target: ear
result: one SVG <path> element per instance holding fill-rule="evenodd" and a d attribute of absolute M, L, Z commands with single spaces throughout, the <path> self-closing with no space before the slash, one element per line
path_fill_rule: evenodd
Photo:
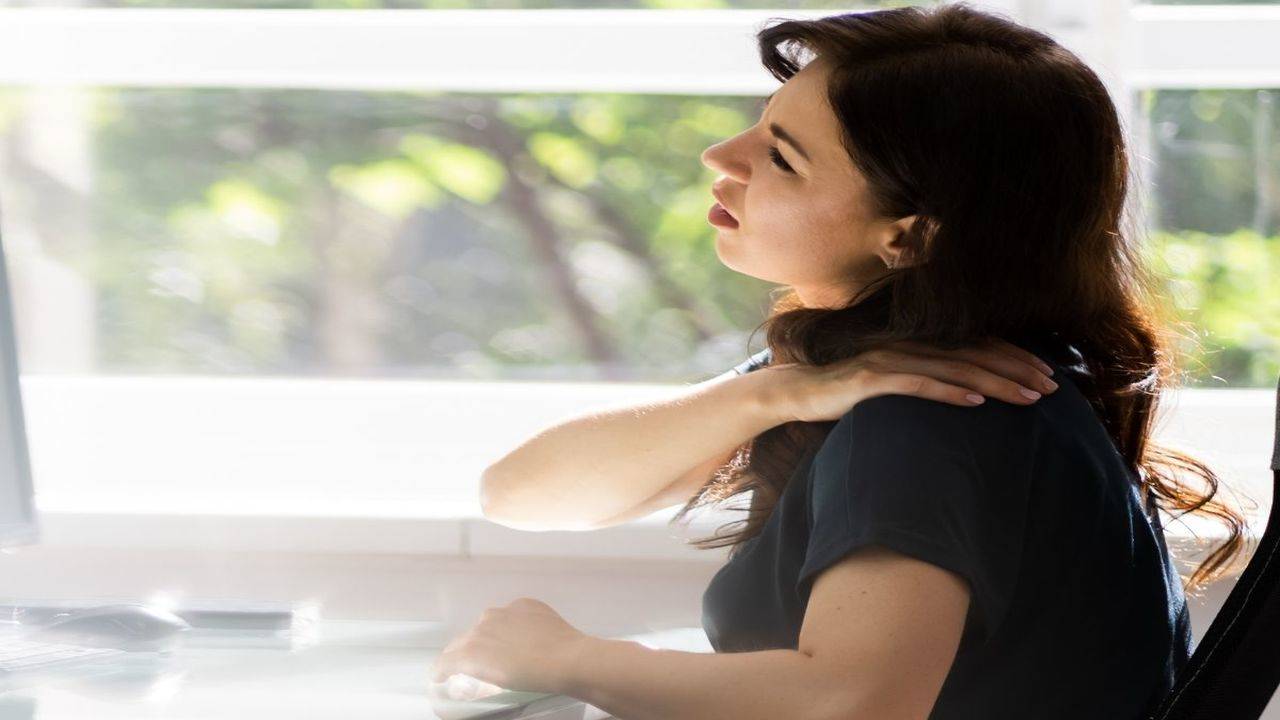
<path fill-rule="evenodd" d="M 910 252 L 904 242 L 903 238 L 912 228 L 918 216 L 914 214 L 894 220 L 886 226 L 879 252 L 887 267 L 895 269 L 900 269 L 911 264 Z"/>

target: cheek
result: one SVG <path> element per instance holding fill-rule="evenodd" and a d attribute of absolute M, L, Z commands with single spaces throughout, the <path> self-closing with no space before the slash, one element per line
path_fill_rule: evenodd
<path fill-rule="evenodd" d="M 760 237 L 769 238 L 768 247 L 784 254 L 780 262 L 790 266 L 793 274 L 820 280 L 824 275 L 837 274 L 858 256 L 859 223 L 850 214 L 847 204 L 840 201 L 796 193 L 791 201 L 766 212 L 767 225 L 757 237 L 755 227 L 749 228 L 752 238 Z"/>
<path fill-rule="evenodd" d="M 747 238 L 768 248 L 793 249 L 811 244 L 814 232 L 824 232 L 820 206 L 816 207 L 813 198 L 807 197 L 800 186 L 791 181 L 771 175 L 767 178 L 754 179 L 745 198 L 744 217 L 745 221 L 741 227 Z"/>
<path fill-rule="evenodd" d="M 803 191 L 801 186 L 788 184 L 783 178 L 755 178 L 745 197 L 744 220 L 737 230 L 716 231 L 717 254 L 726 266 L 766 281 L 788 284 L 813 284 L 827 282 L 847 275 L 847 269 L 856 264 L 858 255 L 859 222 L 852 217 L 847 198 L 834 198 Z"/>
<path fill-rule="evenodd" d="M 767 180 L 755 179 L 744 201 L 743 221 L 738 229 L 729 233 L 727 240 L 738 245 L 736 249 L 741 258 L 757 270 L 768 268 L 773 279 L 784 282 L 800 273 L 805 273 L 811 257 L 820 244 L 814 235 L 824 233 L 821 221 L 815 218 L 810 201 L 774 177 Z"/>

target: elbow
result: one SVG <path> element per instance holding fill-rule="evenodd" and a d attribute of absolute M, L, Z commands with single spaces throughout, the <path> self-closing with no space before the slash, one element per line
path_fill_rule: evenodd
<path fill-rule="evenodd" d="M 537 495 L 536 485 L 525 483 L 517 485 L 510 475 L 504 475 L 490 466 L 481 475 L 478 497 L 481 513 L 485 519 L 508 528 L 527 531 L 570 530 L 590 529 L 569 518 L 565 518 L 563 512 Z"/>
<path fill-rule="evenodd" d="M 509 475 L 505 475 L 490 466 L 481 474 L 478 497 L 481 514 L 487 520 L 512 529 L 537 531 L 556 528 L 549 525 L 547 519 L 537 516 L 536 505 L 526 493 L 523 497 Z"/>
<path fill-rule="evenodd" d="M 505 515 L 505 485 L 500 475 L 496 473 L 493 466 L 489 466 L 482 472 L 479 487 L 478 498 L 482 516 L 489 520 L 501 523 Z"/>
<path fill-rule="evenodd" d="M 512 529 L 534 531 L 592 529 L 570 513 L 571 509 L 563 503 L 547 500 L 546 494 L 537 481 L 530 481 L 527 477 L 497 470 L 495 466 L 490 466 L 481 473 L 478 496 L 481 513 L 485 519 Z"/>

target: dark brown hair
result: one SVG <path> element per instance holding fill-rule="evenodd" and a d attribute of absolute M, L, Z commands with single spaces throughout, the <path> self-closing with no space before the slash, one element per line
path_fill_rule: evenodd
<path fill-rule="evenodd" d="M 1202 462 L 1149 441 L 1160 393 L 1176 376 L 1155 283 L 1134 244 L 1131 214 L 1125 211 L 1129 168 L 1121 125 L 1106 87 L 1089 67 L 1047 35 L 959 2 L 927 9 L 910 7 L 780 22 L 757 34 L 763 65 L 783 83 L 801 69 L 804 52 L 831 64 L 826 96 L 842 130 L 842 142 L 855 167 L 866 177 L 880 217 L 919 216 L 906 237 L 908 266 L 884 274 L 841 309 L 805 308 L 791 289 L 775 300 L 764 326 L 773 363 L 827 364 L 906 338 L 947 349 L 971 345 L 989 337 L 1012 338 L 1050 332 L 1077 348 L 1088 371 L 1077 380 L 1142 489 L 1148 487 L 1164 510 L 1208 514 L 1224 523 L 1229 534 L 1186 581 L 1190 590 L 1223 574 L 1244 545 L 1245 517 L 1218 498 L 1219 478 Z M 691 542 L 702 549 L 731 545 L 730 557 L 761 530 L 794 470 L 825 438 L 835 422 L 787 422 L 746 441 L 672 520 L 677 522 L 695 508 L 752 491 L 741 529 Z M 1174 470 L 1198 475 L 1204 487 L 1189 487 Z"/>

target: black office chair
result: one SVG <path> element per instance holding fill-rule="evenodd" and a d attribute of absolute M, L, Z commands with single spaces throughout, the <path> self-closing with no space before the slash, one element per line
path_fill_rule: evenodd
<path fill-rule="evenodd" d="M 1258 720 L 1280 683 L 1280 521 L 1280 429 L 1280 386 L 1278 382 L 1276 409 L 1276 436 L 1271 464 L 1274 485 L 1272 505 L 1265 531 L 1248 564 L 1168 693 L 1148 720 Z"/>

